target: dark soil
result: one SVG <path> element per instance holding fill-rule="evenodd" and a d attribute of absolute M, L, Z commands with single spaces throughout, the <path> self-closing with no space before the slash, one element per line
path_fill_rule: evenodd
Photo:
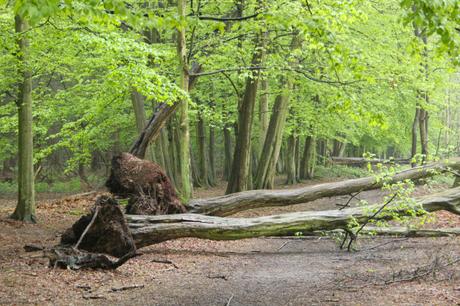
<path fill-rule="evenodd" d="M 317 238 L 302 237 L 249 239 L 236 241 L 213 241 L 193 239 L 182 239 L 165 242 L 139 250 L 143 255 L 133 258 L 115 271 L 76 271 L 48 268 L 48 261 L 41 256 L 41 252 L 26 253 L 22 248 L 26 244 L 52 246 L 59 242 L 60 234 L 72 224 L 92 206 L 97 195 L 87 198 L 69 198 L 61 200 L 40 200 L 37 211 L 39 224 L 35 225 L 17 223 L 6 218 L 14 209 L 14 200 L 0 200 L 0 304 L 79 305 L 309 305 L 460 305 L 460 238 L 360 238 L 358 247 L 359 251 L 349 253 L 339 249 L 336 240 L 327 237 Z M 241 217 L 292 211 L 330 209 L 347 201 L 347 197 L 337 197 L 294 206 L 262 209 L 239 213 Z M 435 213 L 436 220 L 430 227 L 445 227 L 460 226 L 460 217 L 447 213 Z M 221 194 L 224 190 L 222 186 L 207 190 L 197 190 L 196 197 L 207 197 Z M 380 199 L 383 194 L 380 190 L 362 193 L 361 197 L 372 202 Z M 424 187 L 417 187 L 417 194 L 433 192 Z"/>

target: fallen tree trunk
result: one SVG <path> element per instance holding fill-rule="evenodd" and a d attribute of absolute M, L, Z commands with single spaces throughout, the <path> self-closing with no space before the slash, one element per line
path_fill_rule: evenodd
<path fill-rule="evenodd" d="M 205 199 L 198 199 L 192 200 L 187 204 L 188 212 L 220 216 L 226 216 L 241 211 L 254 208 L 291 205 L 309 202 L 320 198 L 343 195 L 349 194 L 362 191 L 380 188 L 383 184 L 383 180 L 378 181 L 374 176 L 348 180 L 344 181 L 320 184 L 292 190 L 258 190 L 246 191 L 223 196 Z M 460 168 L 460 159 L 446 163 L 436 163 L 399 172 L 391 178 L 391 182 L 396 182 L 408 179 L 417 180 L 422 178 L 449 171 L 452 169 L 457 170 Z"/>
<path fill-rule="evenodd" d="M 284 236 L 293 235 L 297 232 L 310 233 L 317 231 L 328 231 L 338 229 L 346 229 L 350 221 L 355 220 L 360 223 L 366 222 L 381 208 L 383 204 L 371 205 L 372 206 L 350 208 L 342 210 L 321 211 L 292 213 L 254 218 L 226 218 L 193 214 L 184 214 L 157 216 L 127 215 L 126 219 L 137 248 L 168 240 L 186 237 L 192 237 L 215 240 L 231 240 L 267 236 Z M 441 210 L 449 211 L 456 214 L 460 214 L 460 188 L 455 188 L 443 192 L 420 198 L 415 204 L 399 206 L 396 204 L 391 206 L 391 213 L 381 213 L 375 216 L 374 220 L 391 219 L 396 216 L 411 215 L 415 212 L 420 212 L 424 210 L 430 212 Z"/>
<path fill-rule="evenodd" d="M 177 102 L 171 105 L 163 103 L 159 104 L 156 108 L 154 113 L 150 119 L 142 132 L 136 140 L 128 152 L 139 158 L 144 159 L 149 143 L 153 141 L 157 138 L 161 131 L 161 130 L 168 120 L 176 110 L 180 103 Z"/>
<path fill-rule="evenodd" d="M 410 164 L 411 159 L 368 159 L 356 157 L 331 157 L 331 160 L 333 164 L 345 165 L 352 166 L 364 166 L 368 164 L 369 162 L 371 165 L 382 164 Z"/>

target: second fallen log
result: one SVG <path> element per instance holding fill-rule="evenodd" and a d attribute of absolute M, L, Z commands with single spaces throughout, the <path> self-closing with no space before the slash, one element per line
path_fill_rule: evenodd
<path fill-rule="evenodd" d="M 245 210 L 256 208 L 278 206 L 284 206 L 309 202 L 320 198 L 344 195 L 367 190 L 377 189 L 383 186 L 383 180 L 378 180 L 373 176 L 361 178 L 329 183 L 320 184 L 296 189 L 286 190 L 255 190 L 247 191 L 206 199 L 196 199 L 192 200 L 187 204 L 188 212 L 219 216 L 227 216 Z M 390 178 L 390 182 L 393 183 L 410 179 L 415 180 L 454 170 L 458 171 L 460 168 L 460 160 L 456 159 L 446 163 L 434 163 L 421 167 L 417 167 L 399 172 Z"/>

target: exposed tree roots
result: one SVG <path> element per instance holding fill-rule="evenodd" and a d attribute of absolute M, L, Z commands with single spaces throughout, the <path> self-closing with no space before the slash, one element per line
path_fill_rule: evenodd
<path fill-rule="evenodd" d="M 162 168 L 158 165 L 152 162 L 140 159 L 128 153 L 123 153 L 113 158 L 111 174 L 106 184 L 110 191 L 117 196 L 130 198 L 129 200 L 126 212 L 130 214 L 137 214 L 154 215 L 169 214 L 185 212 L 186 210 L 177 197 L 174 188 Z"/>

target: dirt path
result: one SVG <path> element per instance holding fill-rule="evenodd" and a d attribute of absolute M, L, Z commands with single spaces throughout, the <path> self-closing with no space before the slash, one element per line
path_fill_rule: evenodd
<path fill-rule="evenodd" d="M 24 225 L 6 219 L 15 202 L 10 200 L 1 200 L 0 208 L 0 304 L 83 305 L 305 305 L 460 305 L 460 263 L 450 265 L 448 261 L 460 257 L 460 238 L 424 239 L 386 238 L 360 239 L 359 252 L 348 253 L 339 249 L 336 242 L 327 238 L 264 238 L 222 242 L 193 239 L 170 241 L 142 249 L 143 255 L 131 260 L 114 272 L 53 270 L 47 267 L 47 262 L 35 253 L 26 253 L 21 249 L 26 242 L 50 246 L 57 242 L 59 234 L 93 203 L 91 198 L 83 201 L 68 200 L 64 201 L 44 200 L 39 202 L 38 216 L 41 221 L 39 225 Z M 343 196 L 294 206 L 245 212 L 242 216 L 249 216 L 290 211 L 334 208 L 335 204 L 347 201 Z M 460 223 L 460 218 L 442 213 L 438 217 L 437 226 L 452 226 Z M 380 191 L 363 192 L 362 197 L 373 201 L 382 196 Z M 217 188 L 210 190 L 200 190 L 198 196 L 209 196 L 222 192 Z M 410 281 L 401 281 L 424 273 L 428 274 Z M 126 286 L 134 288 L 119 291 L 113 291 Z M 428 191 L 419 187 L 417 193 L 422 194 Z"/>

